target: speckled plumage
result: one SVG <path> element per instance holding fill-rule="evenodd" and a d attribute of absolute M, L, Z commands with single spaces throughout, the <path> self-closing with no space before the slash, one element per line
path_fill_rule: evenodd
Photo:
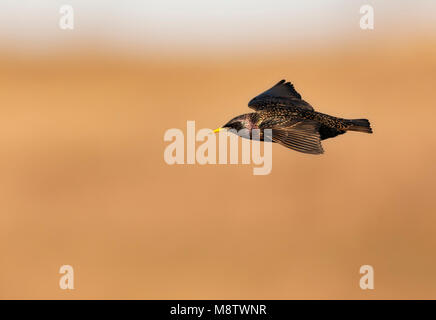
<path fill-rule="evenodd" d="M 273 87 L 254 98 L 249 102 L 248 106 L 257 112 L 237 116 L 222 127 L 239 131 L 245 129 L 251 130 L 260 128 L 261 132 L 260 140 L 264 140 L 263 134 L 263 130 L 268 129 L 272 129 L 272 141 L 277 142 L 287 147 L 297 151 L 312 154 L 321 154 L 323 151 L 320 141 L 329 138 L 345 133 L 347 131 L 356 131 L 372 133 L 369 121 L 365 119 L 355 119 L 351 120 L 335 117 L 314 111 L 313 107 L 308 102 L 304 101 L 291 83 L 282 80 Z"/>

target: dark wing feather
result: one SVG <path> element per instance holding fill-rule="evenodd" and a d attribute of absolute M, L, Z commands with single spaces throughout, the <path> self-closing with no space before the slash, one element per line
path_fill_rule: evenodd
<path fill-rule="evenodd" d="M 321 154 L 324 152 L 320 141 L 319 128 L 319 123 L 314 121 L 308 120 L 302 120 L 288 127 L 278 126 L 272 128 L 272 141 L 280 144 L 286 147 L 303 153 L 312 154 Z"/>
<path fill-rule="evenodd" d="M 284 81 L 286 80 L 282 80 L 271 88 L 252 99 L 247 106 L 257 111 L 267 109 L 271 107 L 297 107 L 309 110 L 313 110 L 309 103 L 301 99 L 301 95 L 295 90 L 294 86 L 289 82 Z"/>
<path fill-rule="evenodd" d="M 344 134 L 346 132 L 345 130 L 341 130 L 336 128 L 327 126 L 323 124 L 322 124 L 319 129 L 319 132 L 321 140 L 323 140 L 334 137 L 338 135 Z"/>

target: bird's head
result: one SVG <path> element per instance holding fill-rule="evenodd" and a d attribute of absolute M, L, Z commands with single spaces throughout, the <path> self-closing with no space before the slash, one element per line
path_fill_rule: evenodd
<path fill-rule="evenodd" d="M 234 118 L 229 121 L 224 125 L 218 129 L 214 130 L 214 132 L 218 132 L 225 129 L 228 130 L 232 129 L 238 131 L 239 131 L 243 129 L 252 129 L 253 127 L 253 120 L 251 116 L 251 114 L 244 114 Z"/>
<path fill-rule="evenodd" d="M 247 135 L 242 131 L 240 130 L 246 129 L 248 129 L 244 131 L 249 134 L 250 130 L 255 128 L 255 119 L 256 115 L 255 113 L 251 113 L 249 114 L 244 114 L 236 117 L 227 122 L 226 124 L 219 128 L 214 130 L 214 132 L 218 132 L 224 130 L 235 130 L 238 134 L 239 135 Z"/>

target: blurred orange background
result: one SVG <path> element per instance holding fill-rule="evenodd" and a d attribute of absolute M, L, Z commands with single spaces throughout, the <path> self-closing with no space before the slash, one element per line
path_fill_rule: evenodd
<path fill-rule="evenodd" d="M 57 31 L 48 49 L 35 43 L 28 47 L 24 38 L 4 42 L 0 60 L 1 141 L 0 222 L 0 298 L 63 299 L 371 299 L 436 299 L 436 206 L 434 200 L 436 142 L 434 133 L 436 56 L 435 33 L 431 23 L 415 32 L 410 30 L 419 18 L 412 19 L 401 29 L 383 27 L 383 16 L 376 17 L 375 30 L 359 29 L 359 0 L 349 10 L 337 14 L 345 17 L 338 31 L 350 23 L 345 35 L 334 30 L 317 44 L 316 28 L 309 42 L 286 40 L 286 32 L 305 33 L 305 29 L 283 30 L 284 42 L 262 42 L 244 47 L 221 39 L 218 46 L 202 47 L 201 38 L 171 48 L 171 38 L 149 50 L 136 46 L 139 36 L 127 44 L 100 38 L 80 25 L 80 10 L 75 11 L 75 31 Z M 172 128 L 186 129 L 186 120 L 195 120 L 197 129 L 218 127 L 236 115 L 249 112 L 246 102 L 283 78 L 293 82 L 297 90 L 317 111 L 346 118 L 369 118 L 375 134 L 350 133 L 324 142 L 324 156 L 304 155 L 274 144 L 272 174 L 254 177 L 251 165 L 167 165 L 163 159 L 165 130 Z M 368 264 L 375 268 L 375 290 L 359 289 L 359 267 Z M 66 263 L 74 268 L 75 290 L 59 289 L 59 268 Z M 51 13 L 57 29 L 58 9 L 54 3 Z M 387 9 L 402 10 L 391 1 Z"/>

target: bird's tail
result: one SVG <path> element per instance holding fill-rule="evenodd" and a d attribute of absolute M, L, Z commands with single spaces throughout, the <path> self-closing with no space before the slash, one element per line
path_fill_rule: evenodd
<path fill-rule="evenodd" d="M 347 120 L 347 124 L 348 126 L 347 130 L 354 131 L 369 133 L 371 133 L 373 132 L 371 127 L 370 124 L 369 120 L 365 119 L 353 119 L 351 120 Z"/>

